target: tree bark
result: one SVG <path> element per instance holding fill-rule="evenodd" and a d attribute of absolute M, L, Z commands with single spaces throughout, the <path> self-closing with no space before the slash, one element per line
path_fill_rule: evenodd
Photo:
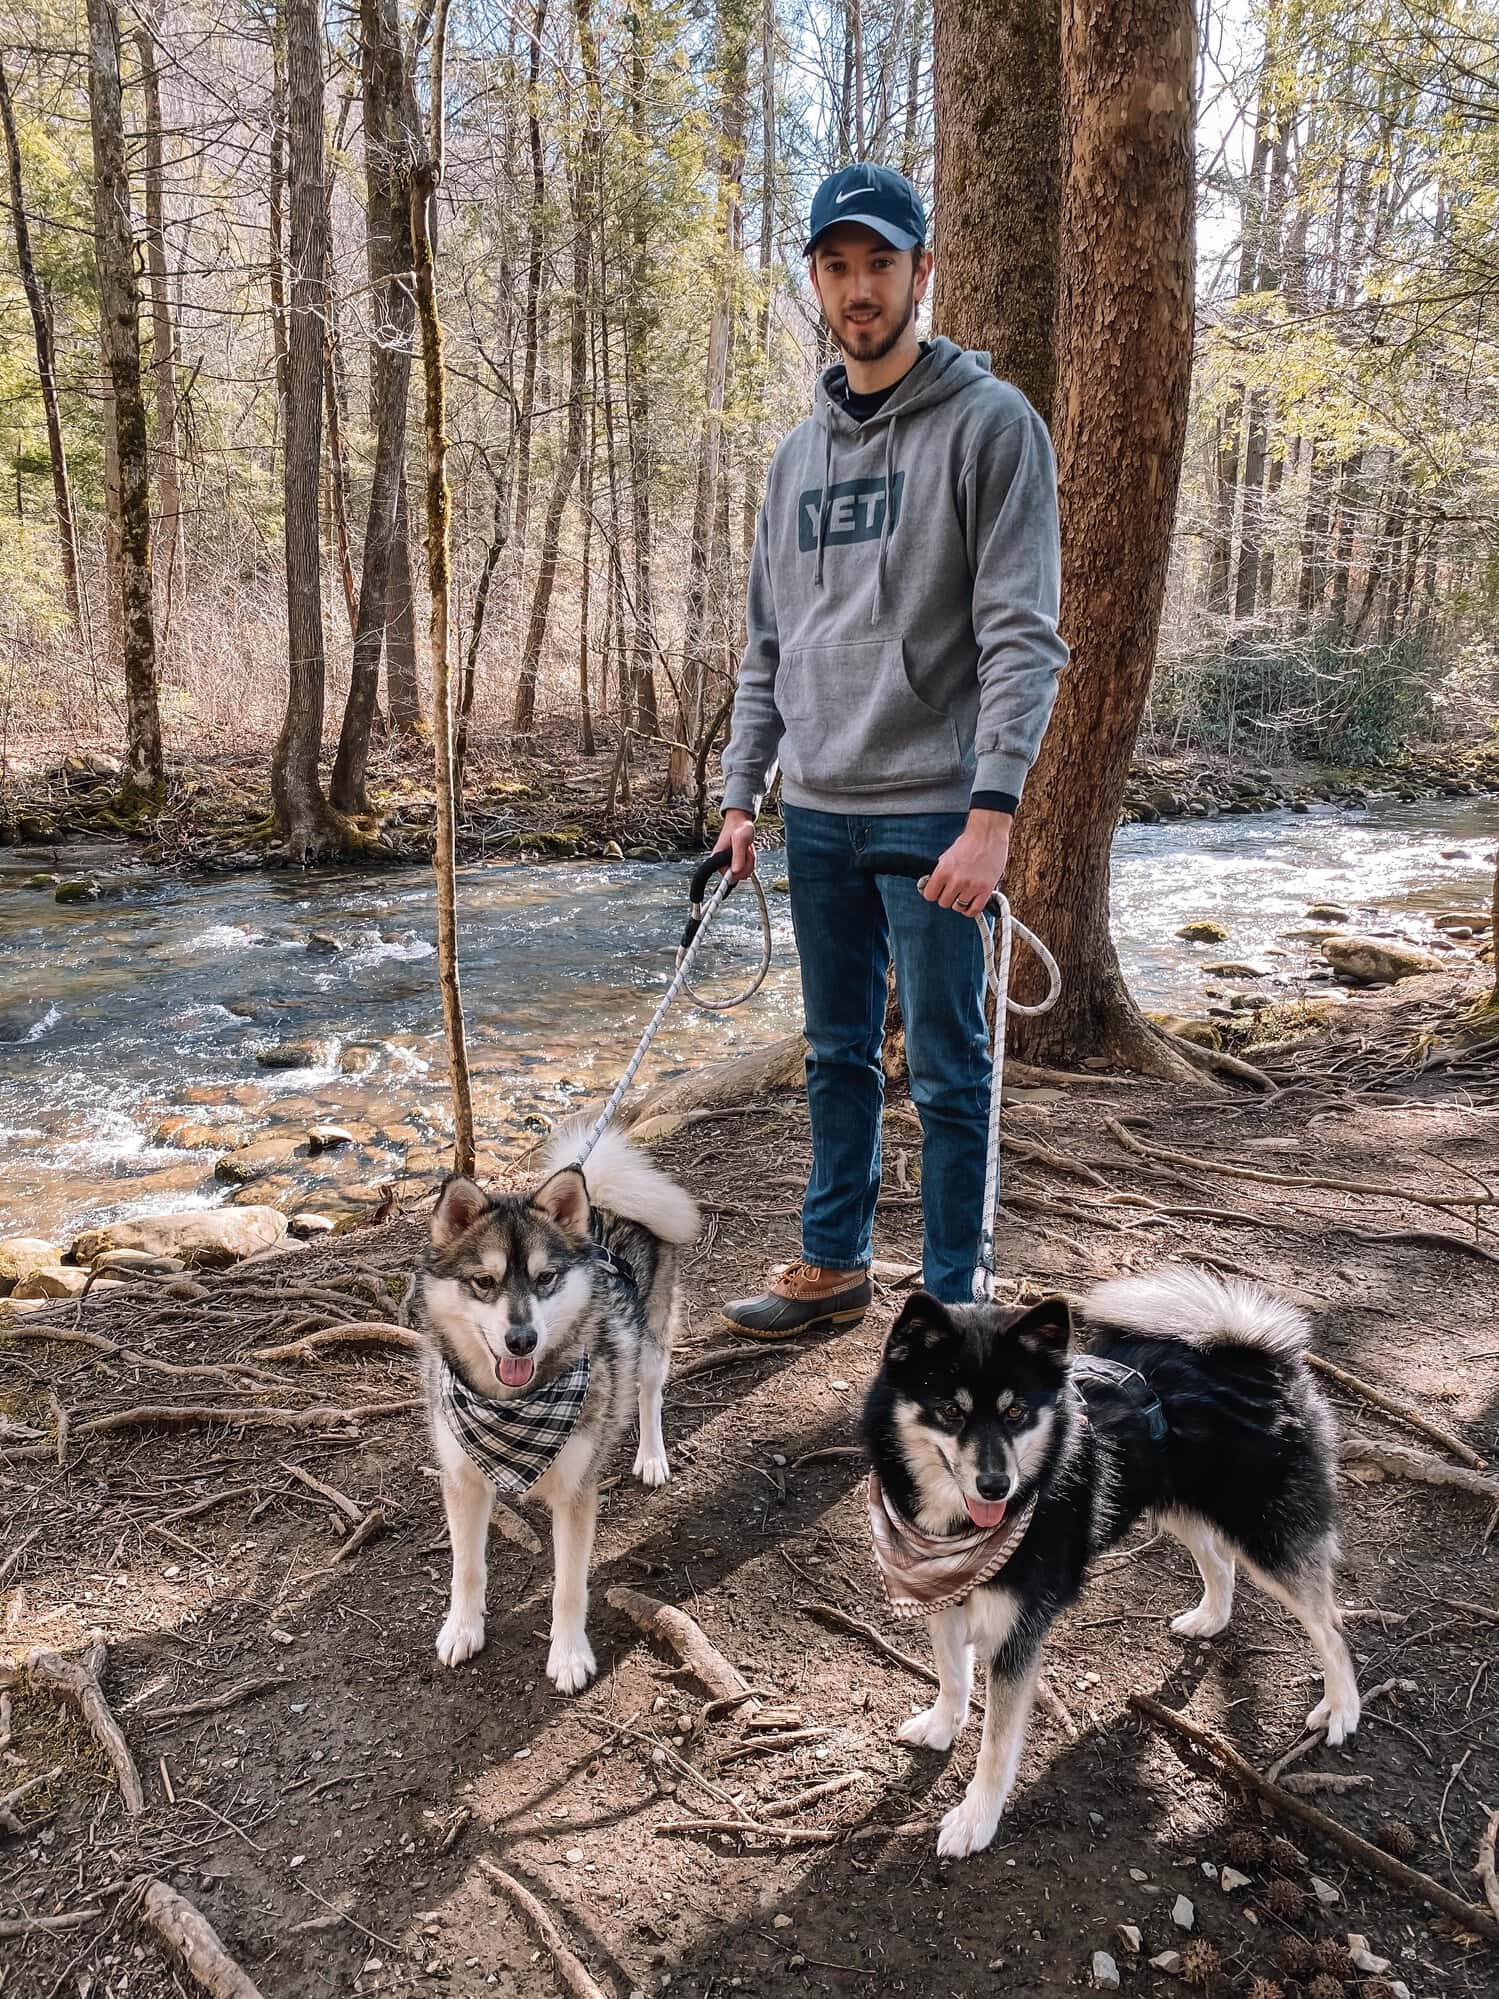
<path fill-rule="evenodd" d="M 653 470 L 649 387 L 651 315 L 649 218 L 643 185 L 635 199 L 632 235 L 633 259 L 625 309 L 626 415 L 631 486 L 634 583 L 633 706 L 636 725 L 648 735 L 659 732 L 659 718 L 655 680 L 656 630 L 652 567 L 651 479 Z M 638 9 L 632 16 L 630 115 L 638 160 L 646 160 L 646 71 L 643 23 Z"/>
<path fill-rule="evenodd" d="M 387 711 L 393 733 L 420 737 L 425 727 L 416 655 L 415 589 L 413 580 L 407 481 L 403 456 L 397 470 L 396 527 L 387 582 L 386 632 Z"/>
<path fill-rule="evenodd" d="M 543 262 L 545 183 L 540 124 L 539 89 L 542 37 L 545 25 L 547 0 L 538 0 L 530 38 L 527 99 L 528 148 L 531 167 L 531 207 L 524 318 L 524 354 L 518 430 L 513 539 L 517 595 L 524 591 L 529 521 L 531 460 L 535 415 L 539 336 L 539 301 Z M 535 683 L 527 684 L 523 670 L 516 689 L 512 723 L 517 734 L 529 730 L 534 717 Z"/>
<path fill-rule="evenodd" d="M 411 181 L 411 219 L 417 310 L 421 329 L 425 398 L 427 546 L 430 589 L 433 687 L 433 735 L 437 798 L 436 867 L 439 971 L 454 1107 L 454 1172 L 471 1176 L 475 1161 L 474 1125 L 457 954 L 453 732 L 449 651 L 450 604 L 451 501 L 446 468 L 446 389 L 442 328 L 437 309 L 431 221 L 433 201 L 443 170 L 445 45 L 449 0 L 437 0 L 430 62 L 431 128 L 427 155 L 414 169 Z"/>
<path fill-rule="evenodd" d="M 927 11 L 926 0 L 914 0 L 910 21 L 905 115 L 900 166 L 903 173 L 909 178 L 914 177 L 920 164 L 918 141 L 918 121 L 922 60 L 925 52 Z M 1048 0 L 1054 14 L 1056 0 Z"/>
<path fill-rule="evenodd" d="M 94 211 L 98 281 L 106 366 L 113 392 L 119 469 L 120 608 L 126 715 L 125 790 L 154 793 L 164 780 L 152 592 L 148 438 L 140 365 L 139 308 L 122 124 L 118 15 L 115 0 L 88 0 L 90 108 L 94 175 Z"/>
<path fill-rule="evenodd" d="M 80 586 L 78 547 L 57 391 L 54 344 L 45 295 L 36 272 L 25 205 L 21 158 L 8 81 L 0 58 L 0 119 L 6 148 L 12 217 L 20 278 L 30 314 L 49 453 L 61 560 L 69 612 L 79 638 L 86 637 Z"/>
<path fill-rule="evenodd" d="M 1052 1013 L 1017 1022 L 1017 1052 L 1024 1060 L 1063 1063 L 1094 1055 L 1159 1074 L 1183 1074 L 1186 1065 L 1146 1023 L 1126 989 L 1109 931 L 1109 854 L 1154 661 L 1186 425 L 1193 328 L 1193 82 L 1196 28 L 1190 0 L 1064 0 L 1062 39 L 1064 154 L 1058 330 L 1058 442 L 1063 560 L 1062 626 L 1074 653 L 1018 822 L 1007 887 L 1019 916 L 1049 942 L 1063 970 L 1063 994 Z"/>
<path fill-rule="evenodd" d="M 168 613 L 181 588 L 184 553 L 177 443 L 176 339 L 171 309 L 165 242 L 162 121 L 155 27 L 143 15 L 135 32 L 145 107 L 146 170 L 145 175 L 146 241 L 152 325 L 152 371 L 156 417 L 155 459 L 158 503 L 157 563 L 164 583 Z"/>
<path fill-rule="evenodd" d="M 994 373 L 1015 383 L 1050 424 L 1056 389 L 1059 223 L 1061 204 L 1061 0 L 936 0 L 933 17 L 936 102 L 935 209 L 942 231 L 935 272 L 933 325 L 965 346 L 988 347 Z"/>
<path fill-rule="evenodd" d="M 412 728 L 411 699 L 401 699 L 402 677 L 388 632 L 397 541 L 404 536 L 400 506 L 414 322 L 409 177 L 418 137 L 415 107 L 405 63 L 397 0 L 361 0 L 360 15 L 370 282 L 375 304 L 371 388 L 376 439 L 349 687 L 331 783 L 332 803 L 349 813 L 367 810 L 366 784 L 371 734 L 377 707 L 381 654 L 386 651 L 392 726 Z M 409 604 L 409 562 L 405 594 Z"/>
<path fill-rule="evenodd" d="M 318 518 L 329 241 L 325 162 L 323 54 L 319 0 L 282 0 L 286 35 L 287 151 L 290 289 L 287 312 L 284 471 L 285 550 L 289 648 L 287 709 L 272 761 L 272 796 L 279 833 L 291 858 L 306 861 L 336 840 L 339 826 L 322 793 L 319 773 L 325 697 L 325 663 L 321 603 L 321 555 Z"/>

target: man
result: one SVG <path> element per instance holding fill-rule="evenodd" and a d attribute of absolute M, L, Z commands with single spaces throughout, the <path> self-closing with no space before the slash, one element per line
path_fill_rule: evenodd
<path fill-rule="evenodd" d="M 990 1064 L 978 927 L 962 913 L 980 910 L 1005 870 L 1012 820 L 1048 719 L 1067 651 L 1057 632 L 1059 553 L 1054 460 L 1044 424 L 1019 391 L 989 374 L 987 355 L 916 337 L 915 316 L 931 276 L 924 209 L 909 180 L 889 169 L 859 163 L 825 179 L 814 197 L 806 254 L 816 299 L 844 359 L 819 377 L 813 414 L 782 443 L 770 469 L 748 586 L 747 641 L 724 758 L 723 834 L 736 880 L 754 870 L 754 823 L 769 766 L 779 748 L 792 912 L 803 981 L 813 1162 L 802 1213 L 802 1260 L 773 1275 L 767 1292 L 723 1308 L 739 1332 L 771 1340 L 862 1317 L 871 1299 L 869 1268 L 881 1166 L 882 1041 L 888 965 L 893 951 L 912 1095 L 921 1117 L 925 1287 L 946 1303 L 969 1299 L 982 1219 Z M 857 864 L 914 852 L 937 861 L 923 891 L 910 878 L 864 873 Z"/>

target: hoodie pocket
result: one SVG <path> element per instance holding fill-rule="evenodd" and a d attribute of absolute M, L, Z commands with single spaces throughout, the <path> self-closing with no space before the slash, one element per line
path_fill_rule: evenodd
<path fill-rule="evenodd" d="M 791 648 L 783 654 L 775 685 L 776 705 L 785 726 L 781 747 L 783 768 L 794 781 L 842 793 L 877 792 L 927 786 L 959 779 L 964 765 L 956 722 L 924 701 L 909 684 L 902 643 L 896 638 Z"/>

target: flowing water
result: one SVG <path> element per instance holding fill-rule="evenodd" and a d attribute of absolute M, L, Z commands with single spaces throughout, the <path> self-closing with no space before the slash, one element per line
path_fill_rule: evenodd
<path fill-rule="evenodd" d="M 23 883 L 48 857 L 0 850 L 0 1233 L 64 1238 L 79 1227 L 131 1214 L 254 1198 L 331 1212 L 373 1203 L 381 1183 L 441 1172 L 448 1129 L 431 881 L 427 872 L 120 880 L 106 901 L 66 905 Z M 1351 910 L 1354 928 L 1383 928 L 1431 942 L 1430 914 L 1484 906 L 1490 889 L 1499 801 L 1459 801 L 1184 821 L 1122 829 L 1114 851 L 1114 929 L 1134 991 L 1148 1007 L 1202 1013 L 1207 962 L 1256 961 L 1270 975 L 1242 990 L 1294 995 L 1319 966 L 1314 943 L 1302 936 L 1308 905 L 1331 900 Z M 471 867 L 460 874 L 460 943 L 477 1113 L 488 1167 L 513 1156 L 562 1115 L 611 1086 L 668 977 L 685 910 L 685 865 L 623 862 Z M 800 1008 L 787 897 L 770 886 L 776 965 L 758 997 L 726 1017 L 679 1002 L 649 1058 L 642 1082 L 741 1050 L 795 1027 Z M 237 1190 L 214 1176 L 230 1138 L 299 1138 L 311 1122 L 351 1129 L 355 1145 L 289 1161 Z M 719 995 L 741 987 L 759 940 L 753 908 L 741 894 L 716 919 L 698 984 Z M 1230 931 L 1227 945 L 1188 946 L 1173 934 L 1194 917 L 1217 917 Z M 267 1069 L 256 1058 L 282 1043 L 311 1042 L 299 1067 Z M 173 1116 L 200 1125 L 189 1150 L 158 1137 Z M 782 856 L 761 860 L 767 887 L 782 874 Z"/>

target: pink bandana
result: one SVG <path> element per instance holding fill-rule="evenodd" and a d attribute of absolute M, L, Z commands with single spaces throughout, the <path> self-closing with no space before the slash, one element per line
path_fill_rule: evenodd
<path fill-rule="evenodd" d="M 1003 1568 L 1021 1538 L 1035 1508 L 1034 1496 L 1016 1515 L 1008 1514 L 994 1527 L 942 1536 L 930 1534 L 903 1517 L 886 1497 L 877 1475 L 871 1471 L 867 1491 L 867 1511 L 874 1552 L 893 1616 L 905 1620 L 962 1604 L 981 1585 L 989 1581 Z"/>

